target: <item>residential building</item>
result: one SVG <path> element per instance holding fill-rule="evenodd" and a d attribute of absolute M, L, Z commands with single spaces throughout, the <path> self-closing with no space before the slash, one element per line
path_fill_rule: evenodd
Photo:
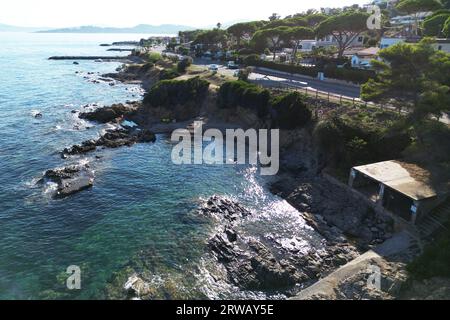
<path fill-rule="evenodd" d="M 369 69 L 373 66 L 371 66 L 371 62 L 372 60 L 377 58 L 377 54 L 380 49 L 376 47 L 371 47 L 359 51 L 354 54 L 351 59 L 351 65 L 353 68 L 364 69 Z"/>
<path fill-rule="evenodd" d="M 397 37 L 393 38 L 387 37 L 382 37 L 380 43 L 380 49 L 384 49 L 389 47 L 398 43 L 405 42 L 406 40 L 406 38 L 402 37 Z"/>

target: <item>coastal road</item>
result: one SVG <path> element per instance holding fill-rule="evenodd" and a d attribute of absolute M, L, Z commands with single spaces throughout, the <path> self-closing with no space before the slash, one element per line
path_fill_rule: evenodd
<path fill-rule="evenodd" d="M 273 87 L 296 88 L 303 89 L 307 88 L 313 92 L 316 91 L 329 93 L 337 96 L 341 96 L 345 99 L 349 100 L 354 99 L 359 99 L 361 87 L 357 85 L 338 80 L 329 79 L 321 80 L 307 76 L 296 74 L 290 74 L 276 71 L 264 68 L 260 68 L 256 67 L 251 75 L 249 79 L 254 82 L 258 83 L 265 87 Z M 227 68 L 225 64 L 217 63 L 208 59 L 197 58 L 193 60 L 195 65 L 208 69 L 211 64 L 216 64 L 219 68 L 218 73 L 231 78 L 236 76 L 235 75 L 236 70 L 231 70 Z M 450 114 L 446 114 L 438 120 L 446 125 L 450 125 Z"/>
<path fill-rule="evenodd" d="M 360 98 L 360 86 L 340 81 L 326 79 L 322 80 L 306 76 L 296 74 L 294 75 L 285 73 L 281 73 L 263 68 L 255 68 L 251 78 L 260 81 L 268 80 L 277 82 L 281 85 L 286 85 L 286 87 L 296 87 L 303 88 L 307 87 L 312 89 L 331 93 L 337 95 L 341 95 L 350 98 Z"/>
<path fill-rule="evenodd" d="M 310 77 L 296 74 L 294 75 L 285 73 L 281 73 L 273 70 L 262 68 L 254 68 L 254 71 L 251 75 L 250 80 L 255 81 L 266 87 L 286 87 L 309 88 L 320 91 L 329 92 L 336 95 L 341 95 L 351 99 L 360 97 L 360 86 L 340 81 L 325 79 L 324 81 Z M 228 76 L 233 77 L 236 70 L 227 69 L 225 65 L 213 62 L 211 60 L 203 59 L 195 59 L 194 64 L 203 67 L 208 68 L 210 64 L 215 64 L 219 66 L 218 73 Z"/>

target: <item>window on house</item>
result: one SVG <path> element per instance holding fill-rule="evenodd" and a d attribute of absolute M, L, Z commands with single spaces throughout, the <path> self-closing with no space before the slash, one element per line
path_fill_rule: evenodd
<path fill-rule="evenodd" d="M 438 47 L 438 50 L 442 50 L 442 46 L 440 44 Z"/>
<path fill-rule="evenodd" d="M 358 37 L 358 42 L 363 42 L 363 37 L 361 36 Z"/>

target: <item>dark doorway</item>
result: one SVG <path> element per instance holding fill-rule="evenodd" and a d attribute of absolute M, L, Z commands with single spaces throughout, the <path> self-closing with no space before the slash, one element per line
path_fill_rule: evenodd
<path fill-rule="evenodd" d="M 409 222 L 411 221 L 411 207 L 413 204 L 413 200 L 394 190 L 387 187 L 386 186 L 385 190 L 383 202 L 383 206 L 388 210 L 394 214 L 399 216 L 405 220 Z"/>

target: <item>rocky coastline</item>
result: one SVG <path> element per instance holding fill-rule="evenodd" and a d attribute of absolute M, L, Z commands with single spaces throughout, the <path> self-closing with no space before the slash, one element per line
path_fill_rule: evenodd
<path fill-rule="evenodd" d="M 366 204 L 359 201 L 346 191 L 330 183 L 320 175 L 320 168 L 310 136 L 302 133 L 304 139 L 293 146 L 287 143 L 282 152 L 282 170 L 278 177 L 278 182 L 271 184 L 271 191 L 291 204 L 314 230 L 323 237 L 324 250 L 303 253 L 294 245 L 289 248 L 278 248 L 273 244 L 242 236 L 237 226 L 253 214 L 240 204 L 219 196 L 214 196 L 207 200 L 198 210 L 199 215 L 216 220 L 218 226 L 211 238 L 206 240 L 206 249 L 224 269 L 222 280 L 243 290 L 270 292 L 290 297 L 354 259 L 370 248 L 392 237 L 392 221 L 387 217 L 378 215 Z M 156 138 L 153 132 L 143 125 L 143 113 L 147 112 L 140 102 L 118 104 L 79 114 L 79 118 L 94 122 L 119 124 L 126 120 L 136 122 L 140 127 L 109 130 L 97 140 L 90 140 L 63 150 L 61 154 L 63 159 L 92 152 L 100 148 L 115 148 L 141 143 L 155 142 Z M 88 167 L 69 167 L 61 169 L 50 170 L 46 172 L 42 181 L 52 181 L 58 185 L 58 196 L 66 196 L 85 189 L 93 185 L 93 180 Z M 151 299 L 161 297 L 156 293 L 158 289 L 137 270 L 128 270 L 127 282 L 121 284 L 119 296 L 107 293 L 107 296 L 115 298 Z M 160 68 L 128 65 L 120 69 L 118 73 L 103 76 L 127 83 L 140 83 L 143 88 L 148 88 L 157 81 Z M 117 277 L 110 281 L 117 284 Z M 292 159 L 296 159 L 294 167 Z"/>

